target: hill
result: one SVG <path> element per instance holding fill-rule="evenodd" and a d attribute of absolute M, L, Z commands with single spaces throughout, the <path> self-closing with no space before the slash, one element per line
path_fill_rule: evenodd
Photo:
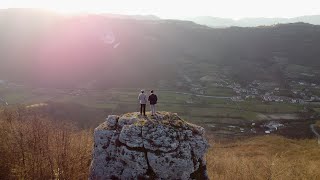
<path fill-rule="evenodd" d="M 182 81 L 186 78 L 192 81 L 199 81 L 200 77 L 208 76 L 234 80 L 235 82 L 246 83 L 256 80 L 275 82 L 285 84 L 287 79 L 298 76 L 306 71 L 312 73 L 312 77 L 302 76 L 309 81 L 317 81 L 319 74 L 319 59 L 320 53 L 317 48 L 320 43 L 320 26 L 302 23 L 284 24 L 269 26 L 249 28 L 234 27 L 221 29 L 208 28 L 188 21 L 166 20 L 141 20 L 105 17 L 101 15 L 89 15 L 68 17 L 54 14 L 16 10 L 0 11 L 0 36 L 1 40 L 0 77 L 5 80 L 17 82 L 22 82 L 39 86 L 64 87 L 93 87 L 97 88 L 122 87 L 157 87 L 161 84 L 167 87 L 177 88 L 177 82 Z"/>

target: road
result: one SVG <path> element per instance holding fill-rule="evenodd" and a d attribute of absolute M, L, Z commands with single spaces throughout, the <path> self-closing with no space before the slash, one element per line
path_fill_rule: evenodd
<path fill-rule="evenodd" d="M 316 131 L 315 127 L 316 125 L 315 124 L 311 124 L 310 126 L 311 130 L 315 135 L 318 139 L 318 144 L 320 144 L 320 134 Z"/>
<path fill-rule="evenodd" d="M 312 131 L 316 136 L 318 138 L 320 138 L 320 134 L 316 131 L 315 127 L 316 125 L 315 124 L 311 124 L 310 127 Z"/>
<path fill-rule="evenodd" d="M 193 95 L 199 97 L 206 97 L 210 98 L 225 99 L 231 99 L 231 97 L 223 96 L 214 96 L 206 95 L 196 94 L 190 93 L 180 92 L 176 92 L 174 93 L 178 94 Z"/>
<path fill-rule="evenodd" d="M 7 103 L 4 99 L 0 98 L 0 102 L 2 102 L 6 105 L 8 106 L 9 105 L 8 102 Z"/>

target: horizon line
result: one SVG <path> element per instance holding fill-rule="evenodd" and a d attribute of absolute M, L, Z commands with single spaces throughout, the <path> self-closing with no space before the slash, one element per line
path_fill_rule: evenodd
<path fill-rule="evenodd" d="M 202 15 L 188 16 L 170 17 L 166 17 L 159 15 L 147 13 L 146 14 L 140 13 L 141 14 L 133 13 L 120 13 L 104 11 L 98 12 L 87 11 L 71 12 L 60 12 L 52 9 L 46 8 L 16 7 L 12 7 L 10 8 L 0 8 L 0 11 L 5 10 L 27 10 L 40 11 L 48 13 L 53 13 L 59 15 L 75 16 L 80 15 L 104 15 L 102 14 L 109 15 L 132 16 L 153 16 L 163 20 L 168 19 L 185 20 L 189 20 L 193 18 L 205 17 L 210 18 L 214 18 L 227 19 L 235 21 L 238 21 L 244 19 L 291 19 L 303 17 L 318 16 L 320 16 L 320 14 L 308 14 L 296 16 L 287 17 L 281 16 L 265 17 L 261 16 L 249 17 L 234 18 L 208 15 Z"/>

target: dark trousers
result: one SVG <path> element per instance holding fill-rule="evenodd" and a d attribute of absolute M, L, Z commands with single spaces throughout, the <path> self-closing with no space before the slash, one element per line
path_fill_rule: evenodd
<path fill-rule="evenodd" d="M 143 115 L 146 115 L 145 111 L 146 113 L 146 104 L 139 104 L 141 105 L 140 108 L 140 113 L 141 115 L 143 111 Z"/>

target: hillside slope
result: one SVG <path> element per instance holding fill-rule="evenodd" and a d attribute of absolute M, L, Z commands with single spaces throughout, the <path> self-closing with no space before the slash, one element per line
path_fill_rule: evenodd
<path fill-rule="evenodd" d="M 213 29 L 187 21 L 163 20 L 140 20 L 111 18 L 103 16 L 91 15 L 67 17 L 40 12 L 18 11 L 9 10 L 0 12 L 0 75 L 1 79 L 31 83 L 35 85 L 61 87 L 77 87 L 90 84 L 95 87 L 130 87 L 155 86 L 164 80 L 169 86 L 174 87 L 177 80 L 182 79 L 186 74 L 192 80 L 196 80 L 210 73 L 222 74 L 229 78 L 245 83 L 257 79 L 268 81 L 274 81 L 285 82 L 289 73 L 298 74 L 290 68 L 298 66 L 316 74 L 311 79 L 315 81 L 319 80 L 320 54 L 318 48 L 320 44 L 320 26 L 301 23 L 289 24 L 282 24 L 268 27 L 246 28 L 235 27 L 222 29 Z"/>

